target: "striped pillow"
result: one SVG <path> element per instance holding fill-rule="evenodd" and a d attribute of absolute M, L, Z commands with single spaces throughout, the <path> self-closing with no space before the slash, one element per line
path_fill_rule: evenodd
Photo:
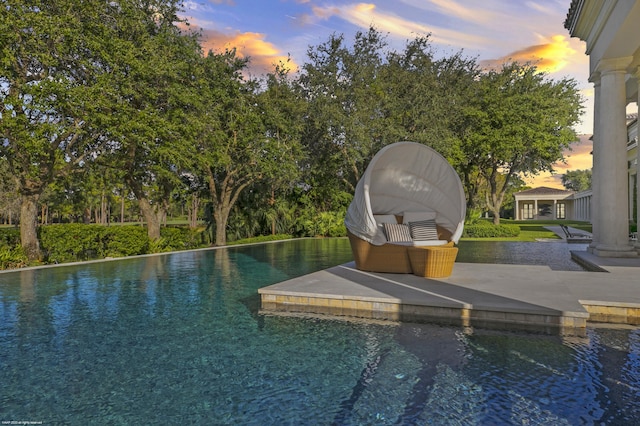
<path fill-rule="evenodd" d="M 410 230 L 408 225 L 403 224 L 383 223 L 384 232 L 389 242 L 408 242 L 412 241 Z"/>
<path fill-rule="evenodd" d="M 438 240 L 438 234 L 435 219 L 426 220 L 411 222 L 409 222 L 410 233 L 413 240 L 418 240 L 422 241 L 427 240 Z"/>

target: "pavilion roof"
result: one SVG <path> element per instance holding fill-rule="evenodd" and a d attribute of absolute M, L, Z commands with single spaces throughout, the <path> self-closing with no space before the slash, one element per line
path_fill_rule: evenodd
<path fill-rule="evenodd" d="M 568 195 L 574 193 L 574 191 L 565 190 L 561 189 L 542 186 L 542 187 L 533 188 L 516 193 L 516 194 L 521 195 Z"/>

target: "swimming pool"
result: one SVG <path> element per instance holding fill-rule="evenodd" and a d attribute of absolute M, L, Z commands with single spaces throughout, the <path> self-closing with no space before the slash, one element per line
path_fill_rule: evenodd
<path fill-rule="evenodd" d="M 258 313 L 260 287 L 351 260 L 348 242 L 343 239 L 313 239 L 215 250 L 205 250 L 0 274 L 0 421 L 38 421 L 61 424 L 185 424 L 282 425 L 431 424 L 630 424 L 640 422 L 640 330 L 588 328 L 586 337 L 572 338 L 486 331 L 424 324 L 337 320 L 309 317 L 266 316 Z"/>

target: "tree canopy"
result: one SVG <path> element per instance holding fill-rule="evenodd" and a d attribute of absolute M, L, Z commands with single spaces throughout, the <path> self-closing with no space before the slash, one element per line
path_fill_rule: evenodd
<path fill-rule="evenodd" d="M 549 79 L 532 64 L 507 63 L 499 70 L 494 70 L 481 74 L 474 87 L 474 93 L 465 109 L 465 133 L 461 140 L 462 164 L 464 168 L 474 170 L 487 181 L 490 190 L 487 195 L 487 207 L 493 213 L 494 223 L 499 223 L 500 211 L 507 190 L 515 177 L 533 175 L 545 171 L 553 171 L 553 164 L 563 159 L 563 151 L 578 139 L 573 127 L 579 122 L 582 102 L 575 80 L 564 78 L 557 81 Z"/>
<path fill-rule="evenodd" d="M 586 190 L 591 189 L 591 185 L 592 173 L 591 169 L 586 169 L 584 170 L 578 170 L 568 171 L 561 177 L 563 186 L 568 190 L 570 190 L 578 192 Z"/>

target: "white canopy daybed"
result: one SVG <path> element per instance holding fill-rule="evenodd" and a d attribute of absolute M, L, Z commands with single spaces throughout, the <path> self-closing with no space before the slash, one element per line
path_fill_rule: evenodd
<path fill-rule="evenodd" d="M 384 147 L 373 158 L 356 187 L 355 194 L 346 214 L 345 223 L 358 269 L 379 272 L 406 273 L 412 272 L 409 256 L 409 247 L 444 246 L 457 243 L 463 231 L 466 208 L 465 194 L 459 176 L 445 158 L 431 148 L 421 144 L 410 142 L 399 142 Z M 430 231 L 435 221 L 436 231 Z"/>

